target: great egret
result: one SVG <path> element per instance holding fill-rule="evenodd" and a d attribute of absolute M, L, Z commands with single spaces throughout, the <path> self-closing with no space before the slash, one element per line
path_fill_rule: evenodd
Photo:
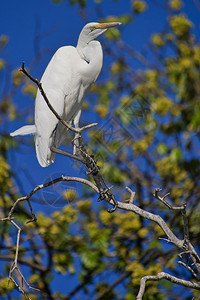
<path fill-rule="evenodd" d="M 49 63 L 41 79 L 42 86 L 51 104 L 56 111 L 64 120 L 70 124 L 74 123 L 75 128 L 79 128 L 79 121 L 81 113 L 82 103 L 87 90 L 93 82 L 95 82 L 102 68 L 103 58 L 102 48 L 99 41 L 94 41 L 98 36 L 105 32 L 108 28 L 122 24 L 118 22 L 106 23 L 100 23 L 92 22 L 84 26 L 80 34 L 76 48 L 72 46 L 65 46 L 58 49 Z M 11 136 L 31 134 L 35 134 L 35 143 L 37 158 L 41 166 L 45 167 L 54 162 L 55 153 L 50 150 L 52 146 L 58 148 L 63 141 L 66 135 L 67 129 L 64 125 L 62 125 L 48 107 L 38 89 L 35 104 L 35 124 L 24 126 L 15 131 L 10 134 Z"/>

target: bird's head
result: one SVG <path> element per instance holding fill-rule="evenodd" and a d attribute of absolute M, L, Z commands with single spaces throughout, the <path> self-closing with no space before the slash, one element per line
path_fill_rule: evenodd
<path fill-rule="evenodd" d="M 117 26 L 121 24 L 120 22 L 102 23 L 91 22 L 91 23 L 86 24 L 83 28 L 79 36 L 78 44 L 79 42 L 87 44 L 91 41 L 95 39 L 100 35 L 104 33 L 109 28 Z"/>

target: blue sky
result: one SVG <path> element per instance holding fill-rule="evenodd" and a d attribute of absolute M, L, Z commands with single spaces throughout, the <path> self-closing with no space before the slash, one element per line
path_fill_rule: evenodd
<path fill-rule="evenodd" d="M 44 71 L 53 53 L 60 47 L 64 45 L 72 45 L 76 46 L 78 36 L 84 24 L 83 20 L 80 16 L 78 5 L 70 6 L 66 0 L 59 4 L 53 4 L 51 0 L 36 0 L 32 1 L 23 0 L 19 1 L 1 0 L 0 21 L 0 34 L 5 34 L 9 36 L 9 45 L 3 53 L 4 58 L 9 61 L 10 69 L 15 69 L 20 67 L 23 60 L 27 66 L 33 61 L 35 54 L 35 43 L 34 36 L 39 33 L 41 37 L 38 47 L 42 49 L 44 48 L 48 50 L 42 57 L 32 74 L 39 79 Z M 34 148 L 24 146 L 21 152 L 14 150 L 10 152 L 10 159 L 12 167 L 19 175 L 20 179 L 24 181 L 24 192 L 29 192 L 34 186 L 44 182 L 48 179 L 50 174 L 54 178 L 60 175 L 81 175 L 82 171 L 73 168 L 73 163 L 68 159 L 57 155 L 55 163 L 47 168 L 41 168 L 37 161 Z M 141 51 L 153 33 L 161 30 L 166 23 L 166 12 L 158 6 L 152 5 L 150 0 L 149 1 L 149 10 L 136 18 L 131 24 L 121 26 L 122 38 L 127 44 L 138 51 Z M 100 8 L 104 17 L 112 15 L 121 15 L 129 13 L 131 8 L 131 1 L 127 0 L 121 0 L 117 1 L 109 0 L 102 0 Z M 27 107 L 32 111 L 32 115 L 34 115 L 34 101 L 28 97 L 25 97 L 19 90 L 16 94 L 13 100 L 20 112 Z M 185 1 L 185 10 L 196 25 L 195 30 L 199 35 L 199 15 L 192 1 Z M 97 7 L 93 0 L 89 0 L 86 14 L 89 21 L 97 21 Z M 25 124 L 23 119 L 19 119 L 12 123 L 8 124 L 6 128 L 8 132 L 12 131 Z M 99 80 L 105 75 L 106 66 L 104 65 Z M 91 114 L 90 119 L 93 123 L 96 121 Z M 27 144 L 31 139 L 27 137 Z M 156 1 L 161 3 L 163 1 Z"/>

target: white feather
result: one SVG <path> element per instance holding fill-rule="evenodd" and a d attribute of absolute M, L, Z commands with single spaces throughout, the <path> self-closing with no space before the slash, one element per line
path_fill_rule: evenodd
<path fill-rule="evenodd" d="M 67 122 L 71 124 L 74 122 L 75 127 L 78 128 L 82 104 L 85 94 L 90 86 L 97 78 L 101 70 L 102 66 L 103 57 L 101 45 L 98 41 L 94 41 L 99 35 L 105 32 L 107 28 L 116 26 L 121 23 L 106 23 L 102 24 L 96 23 L 90 23 L 84 26 L 79 36 L 77 47 L 68 46 L 62 47 L 55 53 L 48 65 L 41 79 L 42 86 L 51 104 L 58 114 Z M 67 130 L 58 120 L 48 107 L 39 90 L 38 89 L 35 105 L 35 125 L 31 126 L 25 126 L 17 130 L 10 135 L 14 136 L 20 134 L 24 134 L 35 133 L 35 140 L 37 159 L 42 167 L 46 167 L 54 161 L 55 155 L 51 150 L 51 146 L 58 148 L 66 136 Z"/>
<path fill-rule="evenodd" d="M 11 133 L 9 134 L 12 136 L 23 135 L 34 134 L 36 133 L 36 129 L 35 125 L 27 125 L 25 126 L 24 126 L 18 129 Z"/>

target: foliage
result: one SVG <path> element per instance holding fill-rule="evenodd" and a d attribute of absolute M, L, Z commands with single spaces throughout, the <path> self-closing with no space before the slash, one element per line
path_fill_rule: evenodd
<path fill-rule="evenodd" d="M 138 0 L 140 1 L 135 0 L 133 1 L 132 2 L 132 6 L 135 13 L 140 13 L 144 12 L 147 8 L 147 5 L 145 1 Z"/>
<path fill-rule="evenodd" d="M 114 185 L 113 192 L 122 200 L 126 201 L 129 197 L 124 190 L 125 185 L 133 186 L 136 193 L 136 202 L 140 207 L 161 215 L 178 236 L 182 236 L 183 228 L 180 216 L 170 212 L 152 197 L 153 190 L 158 185 L 171 193 L 171 201 L 175 204 L 189 203 L 187 209 L 191 240 L 199 251 L 198 239 L 199 233 L 199 206 L 200 190 L 199 185 L 200 163 L 199 158 L 200 100 L 200 43 L 194 33 L 195 25 L 185 13 L 182 0 L 168 0 L 166 9 L 170 8 L 166 17 L 165 30 L 152 33 L 149 43 L 150 60 L 127 47 L 120 39 L 124 37 L 120 28 L 108 31 L 105 37 L 109 56 L 106 77 L 94 84 L 88 97 L 88 110 L 96 114 L 99 121 L 99 127 L 88 131 L 88 149 L 95 157 L 108 184 Z M 37 222 L 24 225 L 25 219 L 30 219 L 30 213 L 24 204 L 16 208 L 15 217 L 24 230 L 21 238 L 20 261 L 30 283 L 41 290 L 41 299 L 71 299 L 79 293 L 80 298 L 89 299 L 135 299 L 139 286 L 140 278 L 145 275 L 152 275 L 164 270 L 181 277 L 186 273 L 186 278 L 190 280 L 192 276 L 177 264 L 178 249 L 159 241 L 159 237 L 164 237 L 160 227 L 145 220 L 130 212 L 126 213 L 118 210 L 112 214 L 108 213 L 104 204 L 97 203 L 91 192 L 84 188 L 77 191 L 71 188 L 61 192 L 60 198 L 68 204 L 48 215 L 44 212 L 37 212 Z M 1 129 L 0 146 L 1 151 L 0 162 L 0 217 L 6 216 L 10 207 L 18 197 L 13 179 L 17 179 L 17 174 L 12 174 L 7 157 L 10 147 L 21 147 Z M 10 76 L 10 90 L 1 89 L 0 118 L 1 125 L 20 117 L 13 102 L 17 89 L 27 96 L 35 97 L 36 88 L 15 68 Z M 0 277 L 0 296 L 10 295 L 13 299 L 21 299 L 19 294 L 13 292 L 14 285 L 6 285 L 9 266 L 16 240 L 15 232 L 5 221 L 1 229 L 1 254 L 5 262 Z M 101 21 L 119 20 L 129 25 L 142 13 L 151 8 L 151 2 L 141 1 L 131 1 L 131 13 L 102 18 Z M 169 299 L 168 293 L 177 296 L 172 286 L 163 282 L 148 284 L 144 299 Z M 10 39 L 3 34 L 0 38 L 0 72 L 5 74 L 7 62 L 3 53 Z M 66 287 L 65 294 L 60 292 L 53 283 L 56 277 L 65 285 L 67 280 L 74 279 L 73 285 Z M 87 7 L 87 1 L 69 1 L 72 5 L 77 4 L 81 7 Z M 189 297 L 197 297 L 198 291 L 188 291 Z M 38 297 L 30 293 L 31 300 Z M 137 61 L 137 70 L 133 61 Z M 117 5 L 117 1 L 113 1 L 113 5 Z M 62 1 L 53 0 L 57 3 Z"/>

